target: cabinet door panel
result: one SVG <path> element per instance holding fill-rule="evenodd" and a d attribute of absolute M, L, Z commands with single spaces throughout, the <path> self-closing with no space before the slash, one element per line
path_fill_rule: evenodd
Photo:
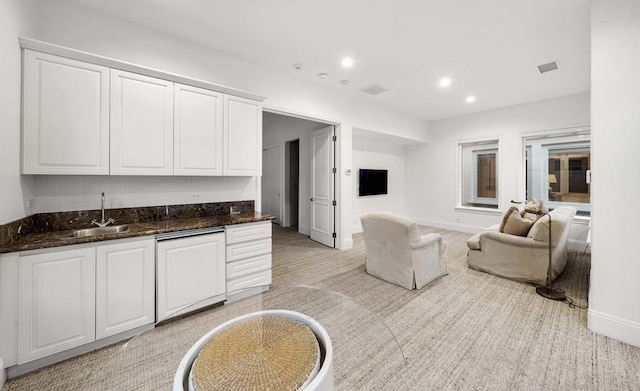
<path fill-rule="evenodd" d="M 224 164 L 223 169 L 224 175 L 239 176 L 260 176 L 262 171 L 262 106 L 260 102 L 231 96 L 225 96 L 224 125 Z"/>
<path fill-rule="evenodd" d="M 111 167 L 110 174 L 115 175 L 171 175 L 173 171 L 173 83 L 168 81 L 117 70 L 111 70 Z"/>
<path fill-rule="evenodd" d="M 95 248 L 63 251 L 20 257 L 20 276 L 19 363 L 24 363 L 91 342 L 95 339 Z"/>
<path fill-rule="evenodd" d="M 155 319 L 155 270 L 154 266 L 155 258 L 155 239 L 130 242 L 99 246 L 97 250 L 96 277 L 96 340 L 144 325 L 153 323 Z"/>
<path fill-rule="evenodd" d="M 184 307 L 192 305 L 189 309 L 193 310 L 213 303 L 220 300 L 219 296 L 225 294 L 225 233 L 219 233 L 165 241 L 157 243 L 157 322 L 169 317 Z"/>
<path fill-rule="evenodd" d="M 23 174 L 109 174 L 109 69 L 104 67 L 25 49 L 23 95 L 24 99 L 23 120 Z"/>
<path fill-rule="evenodd" d="M 222 124 L 223 94 L 190 86 L 175 84 L 174 150 L 174 175 L 222 175 Z"/>

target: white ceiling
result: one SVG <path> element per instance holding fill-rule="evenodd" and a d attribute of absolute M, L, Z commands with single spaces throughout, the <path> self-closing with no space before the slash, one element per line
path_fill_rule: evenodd
<path fill-rule="evenodd" d="M 154 29 L 161 30 L 269 68 L 349 94 L 355 94 L 365 99 L 379 101 L 396 109 L 427 120 L 444 118 L 588 91 L 590 87 L 590 0 L 315 0 L 135 0 L 68 0 Z M 377 82 L 390 90 L 373 98 L 357 90 Z M 536 66 L 558 59 L 560 70 L 540 75 Z M 347 55 L 354 58 L 356 64 L 350 69 L 341 68 L 340 59 Z M 452 86 L 445 90 L 438 86 L 439 79 L 446 76 L 452 79 Z M 467 104 L 464 100 L 469 93 L 478 97 L 475 103 Z M 298 62 L 304 65 L 303 71 L 295 71 L 291 65 Z M 323 81 L 316 76 L 321 72 L 329 73 L 329 78 Z M 352 81 L 347 87 L 338 84 L 343 78 Z"/>

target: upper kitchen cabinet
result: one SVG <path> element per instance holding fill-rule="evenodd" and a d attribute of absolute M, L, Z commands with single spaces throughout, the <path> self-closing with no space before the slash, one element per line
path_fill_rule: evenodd
<path fill-rule="evenodd" d="M 111 92 L 110 167 L 110 175 L 173 175 L 173 82 L 119 70 L 111 69 Z"/>
<path fill-rule="evenodd" d="M 109 68 L 54 55 L 28 50 L 24 50 L 23 69 L 23 136 L 22 173 L 28 174 L 109 175 Z"/>
<path fill-rule="evenodd" d="M 224 100 L 224 155 L 223 174 L 229 176 L 261 176 L 262 170 L 262 102 L 233 96 L 225 95 Z"/>
<path fill-rule="evenodd" d="M 174 92 L 175 105 L 174 116 L 174 175 L 211 176 L 223 174 L 222 168 L 223 144 L 222 116 L 223 108 L 223 94 L 213 91 L 175 83 Z"/>

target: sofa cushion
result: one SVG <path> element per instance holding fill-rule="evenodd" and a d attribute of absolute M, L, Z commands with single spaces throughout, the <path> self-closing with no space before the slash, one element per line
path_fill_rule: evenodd
<path fill-rule="evenodd" d="M 549 211 L 547 207 L 543 202 L 536 199 L 537 198 L 532 198 L 526 203 L 521 212 L 521 216 L 525 217 L 524 216 L 528 213 L 540 216 L 545 214 Z"/>
<path fill-rule="evenodd" d="M 513 235 L 522 236 L 526 236 L 534 223 L 536 222 L 536 215 L 530 213 L 526 213 L 522 217 L 517 207 L 513 206 L 505 213 L 502 222 L 500 232 Z"/>
<path fill-rule="evenodd" d="M 573 215 L 569 214 L 563 212 L 562 208 L 558 208 L 537 220 L 535 224 L 531 228 L 527 236 L 537 241 L 548 242 L 549 240 L 549 220 L 551 215 L 551 238 L 553 245 L 557 244 L 568 223 L 569 225 L 573 219 Z M 572 209 L 568 209 L 570 214 L 571 212 L 575 213 Z"/>

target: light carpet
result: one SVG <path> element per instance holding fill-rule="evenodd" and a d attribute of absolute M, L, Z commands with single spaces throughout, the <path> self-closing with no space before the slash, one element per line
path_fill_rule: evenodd
<path fill-rule="evenodd" d="M 214 309 L 161 326 L 130 341 L 124 356 L 120 344 L 65 361 L 9 381 L 3 391 L 42 390 L 119 389 L 109 368 L 117 360 L 121 366 L 117 372 L 127 371 L 127 390 L 147 390 L 168 389 L 177 364 L 188 347 L 215 324 L 251 310 L 291 306 L 291 292 L 296 293 L 297 310 L 320 316 L 330 335 L 337 329 L 340 335 L 333 342 L 343 368 L 336 371 L 335 385 L 337 390 L 604 390 L 640 390 L 640 349 L 591 333 L 586 326 L 586 311 L 536 296 L 532 285 L 512 281 L 469 269 L 466 263 L 466 240 L 470 235 L 457 232 L 421 227 L 422 233 L 439 232 L 447 244 L 446 255 L 450 274 L 417 291 L 409 291 L 366 274 L 364 270 L 364 245 L 361 235 L 354 235 L 354 248 L 346 252 L 330 249 L 292 231 L 274 226 L 273 247 L 273 290 L 261 299 L 249 299 L 222 311 Z M 567 268 L 556 284 L 580 305 L 587 306 L 589 256 L 571 252 Z M 317 300 L 328 291 L 340 293 L 353 299 L 340 300 L 340 295 L 329 295 L 326 301 Z M 373 314 L 377 314 L 391 332 L 371 321 Z M 298 285 L 314 286 L 324 290 L 286 288 Z M 363 337 L 369 339 L 370 346 L 354 343 Z M 362 356 L 374 358 L 364 366 Z"/>

